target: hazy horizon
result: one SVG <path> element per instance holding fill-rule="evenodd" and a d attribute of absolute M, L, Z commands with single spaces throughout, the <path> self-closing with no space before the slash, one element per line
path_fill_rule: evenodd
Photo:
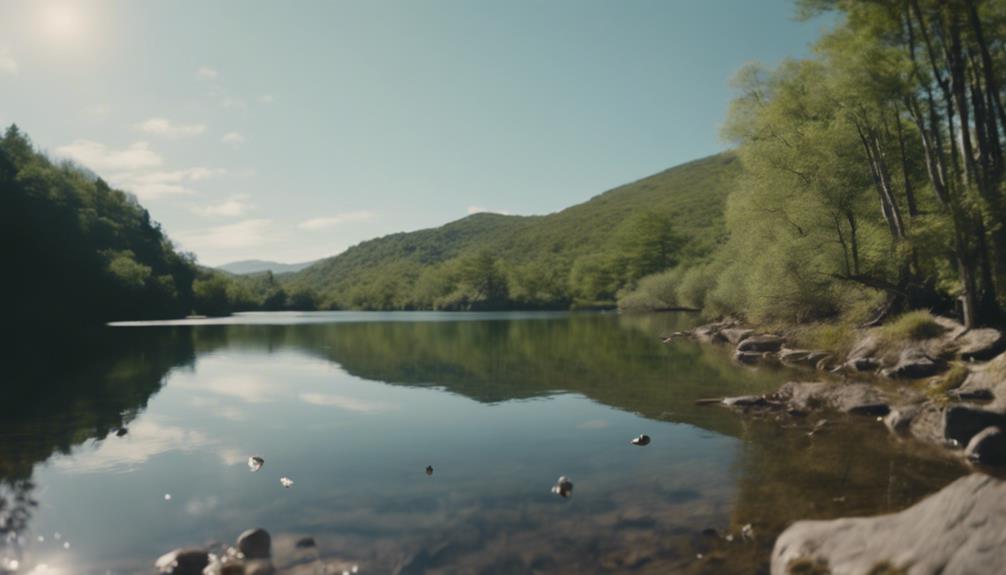
<path fill-rule="evenodd" d="M 251 259 L 298 263 L 333 255 L 360 241 L 389 233 L 435 226 L 478 211 L 524 214 L 551 213 L 621 184 L 727 148 L 717 133 L 731 95 L 729 76 L 747 61 L 775 62 L 805 55 L 822 24 L 794 22 L 791 1 L 645 2 L 629 4 L 571 2 L 484 4 L 457 2 L 306 3 L 297 5 L 181 2 L 139 5 L 115 0 L 81 1 L 9 1 L 0 6 L 0 87 L 8 95 L 0 122 L 18 124 L 50 155 L 74 159 L 138 198 L 182 249 L 193 251 L 206 266 Z"/>

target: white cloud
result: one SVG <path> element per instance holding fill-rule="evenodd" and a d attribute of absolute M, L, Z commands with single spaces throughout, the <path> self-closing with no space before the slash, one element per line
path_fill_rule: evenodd
<path fill-rule="evenodd" d="M 275 241 L 277 237 L 272 221 L 268 219 L 248 219 L 236 223 L 218 226 L 206 229 L 189 231 L 176 234 L 178 241 L 186 248 L 198 253 L 204 250 L 239 249 L 261 246 Z"/>
<path fill-rule="evenodd" d="M 245 142 L 244 136 L 238 132 L 232 132 L 225 133 L 221 138 L 220 142 L 227 144 L 237 145 Z"/>
<path fill-rule="evenodd" d="M 373 413 L 397 410 L 398 406 L 392 404 L 338 395 L 317 393 L 306 393 L 299 396 L 302 401 L 313 405 L 325 407 L 333 407 L 349 411 L 364 413 Z"/>
<path fill-rule="evenodd" d="M 12 75 L 16 75 L 19 70 L 19 66 L 10 50 L 6 49 L 0 49 L 0 73 L 4 73 Z"/>
<path fill-rule="evenodd" d="M 120 172 L 127 172 L 156 167 L 161 165 L 163 159 L 158 154 L 151 150 L 146 142 L 136 142 L 124 149 L 114 149 L 95 141 L 80 139 L 66 145 L 57 147 L 55 151 L 59 155 L 68 157 L 97 172 L 107 171 Z"/>
<path fill-rule="evenodd" d="M 271 94 L 263 94 L 257 97 L 258 103 L 267 104 L 272 104 L 274 101 L 274 96 Z"/>
<path fill-rule="evenodd" d="M 308 230 L 318 230 L 327 228 L 350 222 L 358 222 L 372 220 L 376 215 L 371 211 L 367 210 L 354 211 L 339 213 L 331 216 L 314 218 L 303 221 L 297 226 L 301 229 Z"/>
<path fill-rule="evenodd" d="M 505 210 L 492 210 L 484 207 L 478 206 L 469 206 L 467 209 L 467 214 L 472 215 L 478 213 L 494 213 L 504 215 L 511 215 L 509 211 Z"/>
<path fill-rule="evenodd" d="M 103 120 L 110 116 L 111 110 L 106 104 L 94 104 L 84 109 L 83 114 L 88 120 L 95 121 Z"/>
<path fill-rule="evenodd" d="M 110 179 L 114 185 L 132 193 L 142 199 L 150 199 L 173 195 L 194 195 L 198 193 L 188 185 L 192 183 L 202 181 L 225 172 L 224 170 L 201 167 L 192 168 L 169 171 L 140 172 L 114 174 Z"/>
<path fill-rule="evenodd" d="M 200 66 L 196 71 L 196 76 L 200 78 L 209 79 L 213 79 L 217 78 L 219 74 L 217 70 L 211 67 L 207 66 Z"/>
<path fill-rule="evenodd" d="M 205 217 L 239 217 L 254 209 L 254 205 L 248 202 L 249 196 L 245 194 L 239 194 L 230 197 L 225 201 L 218 204 L 214 204 L 203 206 L 194 206 L 190 209 L 196 214 Z"/>
<path fill-rule="evenodd" d="M 176 124 L 165 118 L 153 117 L 134 125 L 134 129 L 150 134 L 164 137 L 174 139 L 199 135 L 206 131 L 206 126 L 202 124 Z"/>

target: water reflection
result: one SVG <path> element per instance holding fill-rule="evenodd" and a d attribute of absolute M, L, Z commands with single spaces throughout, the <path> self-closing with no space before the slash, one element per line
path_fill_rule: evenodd
<path fill-rule="evenodd" d="M 317 557 L 340 569 L 359 564 L 361 573 L 755 572 L 766 565 L 773 535 L 795 518 L 878 512 L 904 507 L 962 473 L 955 464 L 894 441 L 882 429 L 835 420 L 812 439 L 805 433 L 816 422 L 747 420 L 725 410 L 694 406 L 695 398 L 766 391 L 793 374 L 735 366 L 722 350 L 686 342 L 663 346 L 656 336 L 690 320 L 681 316 L 424 316 L 423 321 L 401 321 L 402 315 L 355 316 L 342 323 L 295 323 L 286 315 L 279 326 L 258 315 L 251 324 L 117 328 L 78 345 L 65 361 L 20 366 L 14 373 L 0 426 L 0 516 L 7 531 L 30 536 L 7 550 L 27 566 L 44 560 L 77 573 L 147 572 L 153 558 L 173 547 L 226 539 L 256 524 L 272 531 L 277 560 L 289 572 L 315 573 Z M 71 551 L 29 538 L 58 530 L 75 540 Z M 549 492 L 561 474 L 575 479 L 576 495 L 564 500 Z M 248 473 L 251 455 L 263 455 L 268 463 L 258 473 Z M 641 432 L 653 437 L 646 449 L 628 445 Z M 740 542 L 740 528 L 751 523 L 754 541 Z M 290 490 L 280 487 L 281 476 L 297 481 Z M 316 543 L 309 550 L 296 544 L 308 536 Z"/>

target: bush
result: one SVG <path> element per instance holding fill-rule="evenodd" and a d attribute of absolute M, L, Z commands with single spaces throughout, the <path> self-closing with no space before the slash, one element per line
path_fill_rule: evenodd
<path fill-rule="evenodd" d="M 938 337 L 946 331 L 944 327 L 937 323 L 933 315 L 925 310 L 918 310 L 904 314 L 881 328 L 879 333 L 882 339 L 888 342 L 905 341 L 920 341 Z"/>

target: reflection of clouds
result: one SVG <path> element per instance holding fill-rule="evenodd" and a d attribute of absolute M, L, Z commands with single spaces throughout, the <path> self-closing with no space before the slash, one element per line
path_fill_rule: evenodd
<path fill-rule="evenodd" d="M 219 498 L 215 496 L 209 496 L 205 497 L 196 497 L 191 499 L 186 503 L 184 508 L 186 513 L 193 516 L 200 516 L 214 511 L 219 506 Z"/>
<path fill-rule="evenodd" d="M 228 375 L 202 377 L 197 379 L 173 381 L 171 387 L 188 390 L 208 392 L 214 394 L 237 399 L 249 403 L 265 403 L 271 401 L 277 394 L 276 386 L 271 384 L 263 378 L 255 374 L 234 374 Z"/>
<path fill-rule="evenodd" d="M 84 473 L 119 471 L 130 471 L 153 456 L 170 451 L 193 451 L 212 442 L 204 434 L 198 431 L 162 424 L 151 418 L 145 418 L 131 424 L 129 434 L 123 438 L 110 437 L 103 441 L 95 443 L 97 449 L 70 457 L 61 458 L 54 464 L 60 468 L 71 472 Z"/>
<path fill-rule="evenodd" d="M 223 464 L 229 466 L 233 466 L 247 461 L 248 456 L 236 449 L 230 448 L 224 448 L 219 451 L 218 454 Z"/>
<path fill-rule="evenodd" d="M 609 423 L 603 419 L 591 419 L 577 424 L 576 428 L 584 430 L 592 430 L 605 429 L 609 427 Z"/>
<path fill-rule="evenodd" d="M 331 407 L 362 413 L 374 413 L 392 411 L 398 410 L 399 406 L 394 404 L 331 394 L 313 393 L 304 393 L 299 396 L 302 401 L 316 406 Z"/>

